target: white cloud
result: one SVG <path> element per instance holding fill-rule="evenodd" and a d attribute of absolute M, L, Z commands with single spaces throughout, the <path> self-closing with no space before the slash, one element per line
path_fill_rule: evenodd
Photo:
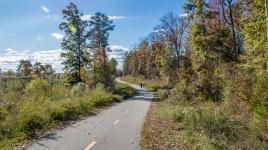
<path fill-rule="evenodd" d="M 110 46 L 109 46 L 112 51 L 115 50 L 122 49 L 120 50 L 128 51 L 129 49 L 119 45 L 112 45 Z"/>
<path fill-rule="evenodd" d="M 9 52 L 14 50 L 11 48 L 7 48 L 6 51 Z"/>
<path fill-rule="evenodd" d="M 155 33 L 162 33 L 167 31 L 163 29 L 162 29 L 156 29 L 152 32 Z"/>
<path fill-rule="evenodd" d="M 123 66 L 123 60 L 125 53 L 129 51 L 129 49 L 119 45 L 112 45 L 108 47 L 112 50 L 111 51 L 108 55 L 110 59 L 113 58 L 115 58 L 116 59 L 118 63 L 118 66 L 121 70 Z"/>
<path fill-rule="evenodd" d="M 91 15 L 87 14 L 89 15 L 84 15 L 80 18 L 85 21 L 86 20 L 90 20 L 92 16 L 93 15 Z"/>
<path fill-rule="evenodd" d="M 38 61 L 39 62 L 46 64 L 51 64 L 56 71 L 59 72 L 63 72 L 62 58 L 61 59 L 60 55 L 63 51 L 61 49 L 49 50 L 44 50 L 38 51 L 28 50 L 18 51 L 11 48 L 7 48 L 4 52 L 3 55 L 0 55 L 0 68 L 4 71 L 11 69 L 15 71 L 18 65 L 20 60 L 29 60 L 33 63 Z M 122 64 L 125 52 L 129 51 L 129 49 L 119 45 L 111 45 L 110 48 L 111 48 L 111 52 L 109 52 L 109 58 L 114 58 L 118 61 L 119 65 L 119 68 L 122 68 Z"/>
<path fill-rule="evenodd" d="M 63 39 L 64 37 L 64 35 L 59 33 L 52 33 L 51 36 L 56 39 L 59 40 Z"/>
<path fill-rule="evenodd" d="M 29 50 L 19 51 L 18 51 L 8 48 L 9 52 L 8 50 L 4 55 L 0 56 L 0 68 L 4 71 L 11 69 L 15 71 L 18 65 L 20 60 L 29 60 L 33 63 L 38 61 L 39 62 L 46 64 L 51 64 L 56 71 L 58 72 L 62 72 L 62 70 L 63 66 L 61 64 L 62 60 L 60 57 L 61 52 L 62 54 L 62 50 L 58 49 L 56 50 L 52 50 L 36 51 L 34 52 Z"/>
<path fill-rule="evenodd" d="M 47 7 L 43 5 L 42 7 L 41 5 L 41 9 L 46 13 L 49 13 L 50 11 Z"/>
<path fill-rule="evenodd" d="M 109 19 L 114 20 L 122 19 L 126 19 L 128 17 L 122 16 L 109 16 Z"/>
<path fill-rule="evenodd" d="M 179 14 L 179 17 L 188 17 L 188 14 L 186 13 L 182 13 L 184 14 Z"/>
<path fill-rule="evenodd" d="M 113 20 L 126 19 L 129 17 L 121 16 L 109 16 L 108 15 L 109 19 Z M 89 14 L 85 15 L 84 15 L 80 18 L 83 20 L 90 20 L 93 15 Z"/>

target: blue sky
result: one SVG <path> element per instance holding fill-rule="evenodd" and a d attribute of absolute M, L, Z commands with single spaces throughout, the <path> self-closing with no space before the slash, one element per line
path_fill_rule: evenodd
<path fill-rule="evenodd" d="M 0 0 L 0 67 L 2 70 L 13 69 L 17 66 L 19 59 L 28 59 L 32 61 L 38 61 L 44 63 L 51 63 L 57 71 L 61 71 L 61 68 L 59 55 L 61 51 L 60 45 L 62 36 L 62 32 L 57 28 L 62 19 L 61 10 L 71 1 L 63 0 Z M 113 19 L 116 26 L 115 30 L 111 34 L 109 43 L 114 50 L 110 57 L 120 57 L 116 50 L 120 48 L 125 52 L 129 49 L 142 37 L 153 31 L 153 29 L 158 23 L 159 18 L 168 12 L 173 12 L 179 14 L 184 13 L 182 7 L 185 1 L 185 0 L 72 0 L 85 15 L 91 15 L 99 11 L 103 12 Z"/>

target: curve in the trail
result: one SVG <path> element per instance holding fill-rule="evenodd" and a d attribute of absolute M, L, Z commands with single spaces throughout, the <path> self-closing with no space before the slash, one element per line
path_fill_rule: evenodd
<path fill-rule="evenodd" d="M 122 83 L 127 84 L 138 90 L 138 94 L 135 96 L 94 116 L 89 117 L 86 119 L 78 122 L 58 132 L 54 135 L 49 136 L 45 137 L 38 141 L 34 142 L 34 144 L 27 149 L 30 150 L 140 150 L 139 144 L 141 131 L 143 125 L 144 119 L 149 108 L 151 101 L 154 97 L 152 93 L 145 89 L 141 89 L 139 86 L 135 85 L 116 79 L 118 82 Z"/>

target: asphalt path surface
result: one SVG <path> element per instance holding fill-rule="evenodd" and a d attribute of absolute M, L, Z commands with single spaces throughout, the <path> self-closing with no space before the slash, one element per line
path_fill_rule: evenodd
<path fill-rule="evenodd" d="M 152 93 L 145 89 L 137 85 L 130 84 L 119 79 L 116 79 L 117 81 L 131 86 L 138 90 L 138 94 L 133 97 L 94 116 L 91 116 L 68 127 L 60 131 L 55 134 L 45 137 L 33 143 L 27 150 L 140 150 L 139 143 L 140 139 L 141 131 L 145 117 L 150 105 L 151 101 L 154 97 Z"/>

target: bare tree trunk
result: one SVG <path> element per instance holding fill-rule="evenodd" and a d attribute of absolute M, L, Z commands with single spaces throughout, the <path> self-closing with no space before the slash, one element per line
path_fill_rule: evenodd
<path fill-rule="evenodd" d="M 233 42 L 233 47 L 234 51 L 235 59 L 237 59 L 238 53 L 238 51 L 236 43 L 236 33 L 235 28 L 233 15 L 232 4 L 231 5 L 232 1 L 233 0 L 229 1 L 228 2 L 230 14 L 230 21 L 232 30 Z"/>
<path fill-rule="evenodd" d="M 235 60 L 237 60 L 238 55 L 238 51 L 236 41 L 236 33 L 233 14 L 232 1 L 234 0 L 227 0 L 228 5 L 229 9 L 230 20 L 227 19 L 225 11 L 225 0 L 220 0 L 222 7 L 223 15 L 226 22 L 231 26 L 232 34 L 233 49 L 234 51 Z"/>

